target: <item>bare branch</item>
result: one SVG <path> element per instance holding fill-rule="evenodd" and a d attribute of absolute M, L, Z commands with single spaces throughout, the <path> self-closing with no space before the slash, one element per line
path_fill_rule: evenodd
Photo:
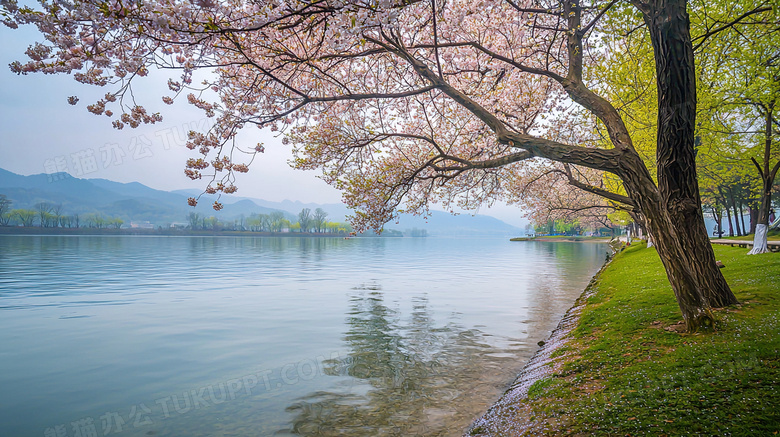
<path fill-rule="evenodd" d="M 617 3 L 617 0 L 612 0 L 605 8 L 601 10 L 593 20 L 580 31 L 580 34 L 583 36 L 587 34 L 595 25 L 598 21 L 613 5 Z"/>
<path fill-rule="evenodd" d="M 696 42 L 697 40 L 701 40 L 693 47 L 694 51 L 698 50 L 706 41 L 706 40 L 720 32 L 728 29 L 733 27 L 739 23 L 746 18 L 763 12 L 772 11 L 772 7 L 758 7 L 741 15 L 732 21 L 721 26 L 704 34 L 692 39 L 693 42 Z"/>

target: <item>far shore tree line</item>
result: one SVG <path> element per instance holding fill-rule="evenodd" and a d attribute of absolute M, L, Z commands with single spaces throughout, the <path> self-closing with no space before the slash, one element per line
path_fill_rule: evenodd
<path fill-rule="evenodd" d="M 39 202 L 30 209 L 21 208 L 17 209 L 12 208 L 13 202 L 6 195 L 0 194 L 0 226 L 15 226 L 49 228 L 72 228 L 119 229 L 125 223 L 123 219 L 116 217 L 110 217 L 100 213 L 74 214 L 64 214 L 62 204 L 53 204 L 45 202 Z"/>
<path fill-rule="evenodd" d="M 271 233 L 279 233 L 284 232 L 349 235 L 353 231 L 350 223 L 334 222 L 327 221 L 328 213 L 319 207 L 313 211 L 309 208 L 305 208 L 297 216 L 298 220 L 294 222 L 288 219 L 282 211 L 273 211 L 267 214 L 252 213 L 249 217 L 242 216 L 231 221 L 221 221 L 213 216 L 207 216 L 193 212 L 188 214 L 187 229 L 195 231 L 201 230 L 218 231 L 241 231 Z"/>
<path fill-rule="evenodd" d="M 530 235 L 545 236 L 555 236 L 559 235 L 568 236 L 593 235 L 604 236 L 615 236 L 619 231 L 618 225 L 609 225 L 599 226 L 595 225 L 587 226 L 578 219 L 567 220 L 563 219 L 548 219 L 546 222 L 529 224 L 526 228 L 526 233 Z"/>
<path fill-rule="evenodd" d="M 268 214 L 252 214 L 248 217 L 241 216 L 232 220 L 221 220 L 214 216 L 207 216 L 193 212 L 189 213 L 186 225 L 173 223 L 158 224 L 158 229 L 173 228 L 197 231 L 237 231 L 271 233 L 291 232 L 306 233 L 347 235 L 353 231 L 351 225 L 347 223 L 328 221 L 328 213 L 319 208 L 312 211 L 305 207 L 298 215 L 298 221 L 290 221 L 282 211 L 274 211 Z M 14 202 L 0 193 L 0 226 L 55 228 L 121 229 L 131 227 L 122 218 L 107 216 L 101 213 L 71 214 L 64 213 L 62 205 L 43 202 L 35 204 L 33 208 L 12 208 Z M 143 221 L 144 227 L 154 226 Z"/>

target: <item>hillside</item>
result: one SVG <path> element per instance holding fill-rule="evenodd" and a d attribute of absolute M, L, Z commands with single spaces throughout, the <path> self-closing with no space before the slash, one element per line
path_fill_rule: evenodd
<path fill-rule="evenodd" d="M 214 217 L 223 222 L 231 222 L 257 214 L 269 214 L 280 211 L 292 223 L 297 222 L 298 213 L 304 208 L 315 209 L 320 208 L 327 212 L 329 222 L 344 222 L 350 211 L 342 204 L 320 204 L 286 200 L 282 202 L 274 202 L 261 199 L 233 196 L 224 196 L 219 200 L 225 205 L 221 211 L 215 211 L 210 207 L 217 196 L 202 195 L 199 205 L 194 208 L 187 206 L 187 198 L 201 194 L 195 190 L 166 191 L 154 189 L 137 182 L 123 183 L 102 179 L 82 179 L 63 173 L 23 176 L 0 168 L 0 193 L 12 201 L 11 209 L 35 209 L 35 205 L 42 202 L 61 206 L 61 214 L 66 215 L 80 215 L 99 214 L 105 217 L 122 219 L 127 227 L 132 223 L 148 222 L 156 226 L 168 227 L 175 223 L 182 224 L 187 223 L 189 214 L 194 212 L 203 217 Z M 433 211 L 428 218 L 405 215 L 396 223 L 389 223 L 385 228 L 404 231 L 414 229 L 424 230 L 431 236 L 455 235 L 502 236 L 517 235 L 520 230 L 495 218 L 483 215 L 453 215 L 443 212 Z"/>

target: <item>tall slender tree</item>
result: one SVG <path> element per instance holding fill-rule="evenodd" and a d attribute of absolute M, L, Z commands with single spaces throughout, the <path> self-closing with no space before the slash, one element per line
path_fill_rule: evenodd
<path fill-rule="evenodd" d="M 7 226 L 11 218 L 11 214 L 10 213 L 12 204 L 13 204 L 12 200 L 8 199 L 6 195 L 0 193 L 0 225 Z"/>
<path fill-rule="evenodd" d="M 316 208 L 312 217 L 312 223 L 318 233 L 324 231 L 328 214 L 321 208 Z"/>
<path fill-rule="evenodd" d="M 300 226 L 300 232 L 307 232 L 311 229 L 312 223 L 312 219 L 311 210 L 308 208 L 303 208 L 298 215 L 299 222 Z"/>

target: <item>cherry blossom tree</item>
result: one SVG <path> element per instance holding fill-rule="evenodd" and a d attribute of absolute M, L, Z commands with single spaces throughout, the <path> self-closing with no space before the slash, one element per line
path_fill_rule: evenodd
<path fill-rule="evenodd" d="M 600 172 L 567 164 L 549 163 L 548 167 L 539 165 L 533 169 L 534 175 L 520 173 L 513 175 L 504 182 L 510 195 L 505 197 L 510 202 L 518 205 L 528 212 L 528 218 L 533 222 L 539 224 L 557 220 L 570 222 L 576 221 L 585 226 L 596 228 L 601 227 L 611 227 L 616 225 L 609 220 L 609 216 L 616 211 L 631 210 L 628 206 L 608 200 L 591 191 L 579 189 L 576 185 L 582 185 L 614 192 L 607 178 Z"/>
<path fill-rule="evenodd" d="M 44 40 L 27 49 L 28 61 L 13 63 L 12 70 L 21 74 L 36 72 L 72 74 L 77 81 L 109 88 L 104 98 L 88 106 L 89 111 L 111 117 L 116 128 L 160 121 L 161 115 L 149 112 L 132 97 L 133 80 L 154 68 L 180 70 L 181 74 L 169 80 L 170 94 L 161 97 L 166 104 L 183 97 L 217 121 L 208 134 L 190 133 L 188 146 L 200 155 L 187 161 L 186 175 L 194 179 L 207 178 L 206 193 L 230 193 L 236 191 L 235 178 L 264 146 L 244 147 L 236 141 L 237 132 L 251 125 L 280 132 L 297 153 L 296 167 L 321 170 L 325 180 L 343 190 L 345 203 L 356 210 L 354 222 L 358 230 L 380 226 L 401 211 L 423 211 L 433 202 L 468 208 L 503 197 L 511 197 L 512 178 L 555 161 L 567 177 L 565 165 L 605 172 L 621 182 L 622 195 L 579 180 L 579 188 L 641 213 L 653 238 L 689 330 L 712 323 L 711 309 L 737 302 L 716 266 L 703 220 L 696 176 L 694 145 L 696 102 L 694 62 L 686 0 L 579 1 L 529 0 L 428 0 L 247 0 L 103 0 L 43 1 L 36 8 L 20 5 L 14 0 L 1 0 L 3 22 L 10 27 L 26 24 L 36 25 Z M 619 111 L 587 77 L 592 66 L 600 63 L 619 64 L 621 60 L 601 45 L 601 22 L 612 16 L 629 16 L 652 42 L 658 93 L 657 170 L 648 169 Z M 586 137 L 561 139 L 558 133 L 577 110 L 587 112 L 600 126 L 607 141 L 593 143 Z M 196 84 L 193 76 L 200 69 L 206 79 Z"/>

